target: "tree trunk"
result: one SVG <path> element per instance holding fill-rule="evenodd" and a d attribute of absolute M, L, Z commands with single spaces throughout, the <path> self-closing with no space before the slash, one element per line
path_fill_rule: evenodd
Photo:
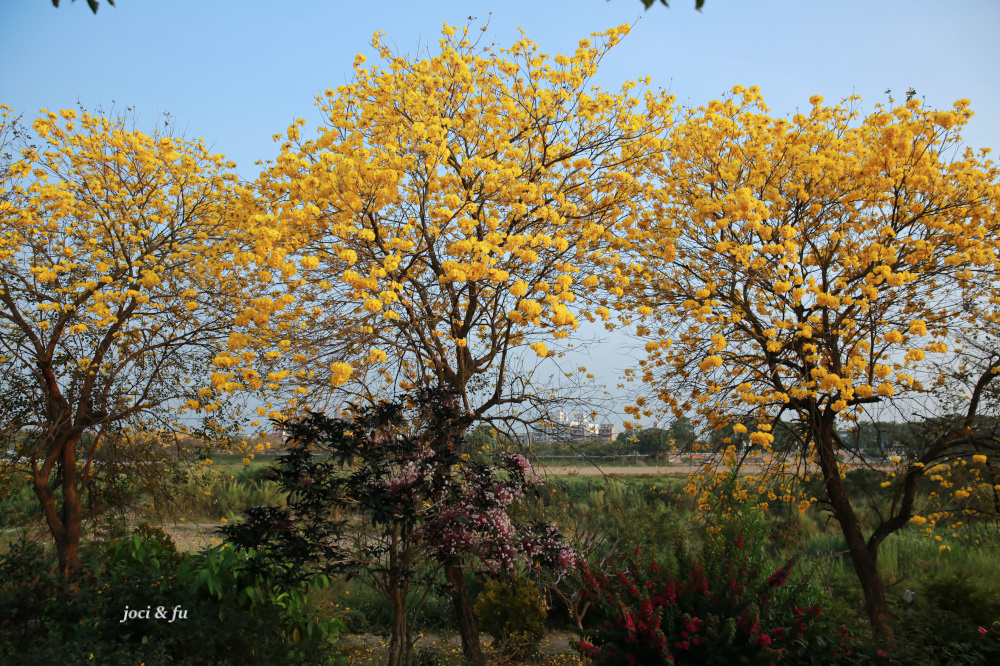
<path fill-rule="evenodd" d="M 48 476 L 44 477 L 37 471 L 33 476 L 34 491 L 41 504 L 56 547 L 60 574 L 66 579 L 79 564 L 79 549 L 83 511 L 82 502 L 83 497 L 78 484 L 76 465 L 76 445 L 81 435 L 71 435 L 60 437 L 58 460 L 54 469 Z M 50 476 L 62 472 L 62 481 L 63 499 L 61 508 L 57 506 L 54 490 L 50 485 Z"/>
<path fill-rule="evenodd" d="M 464 655 L 467 661 L 474 666 L 485 666 L 486 662 L 479 639 L 479 634 L 470 600 L 463 567 L 455 561 L 445 564 L 445 574 L 449 587 L 457 617 Z"/>
<path fill-rule="evenodd" d="M 405 595 L 399 586 L 398 582 L 390 583 L 390 603 L 392 611 L 392 621 L 388 660 L 388 666 L 407 666 L 409 646 L 406 600 Z"/>
<path fill-rule="evenodd" d="M 403 536 L 402 525 L 397 522 L 394 526 L 389 548 L 389 565 L 387 583 L 388 595 L 392 613 L 388 666 L 410 666 L 413 646 L 412 635 L 408 621 L 408 587 L 403 579 L 411 573 Z"/>
<path fill-rule="evenodd" d="M 821 428 L 816 442 L 827 494 L 835 516 L 839 522 L 848 547 L 854 569 L 862 588 L 869 621 L 875 635 L 889 641 L 893 640 L 892 620 L 881 579 L 876 566 L 877 549 L 869 550 L 849 498 L 844 488 L 834 450 L 834 438 L 832 420 Z"/>

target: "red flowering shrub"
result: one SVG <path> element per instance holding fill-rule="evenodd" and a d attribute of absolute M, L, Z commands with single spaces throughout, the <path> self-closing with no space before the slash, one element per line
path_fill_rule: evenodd
<path fill-rule="evenodd" d="M 788 584 L 792 561 L 766 576 L 766 569 L 752 569 L 735 557 L 706 566 L 679 544 L 675 561 L 669 565 L 653 560 L 632 562 L 628 568 L 614 573 L 590 571 L 584 564 L 583 571 L 594 603 L 604 620 L 590 641 L 580 641 L 579 650 L 597 665 L 722 664 L 833 663 L 851 648 L 845 634 L 837 642 L 824 635 L 828 630 L 820 625 L 822 607 L 812 602 L 809 587 Z"/>
<path fill-rule="evenodd" d="M 582 641 L 578 649 L 598 666 L 622 664 L 648 666 L 663 664 L 836 664 L 851 651 L 851 642 L 844 628 L 834 628 L 823 618 L 818 593 L 803 580 L 793 580 L 795 559 L 776 567 L 766 556 L 766 526 L 761 508 L 724 491 L 706 520 L 706 544 L 696 556 L 678 540 L 672 557 L 651 558 L 640 553 L 614 570 L 593 571 L 584 564 L 583 573 L 593 603 L 603 620 L 590 641 Z"/>

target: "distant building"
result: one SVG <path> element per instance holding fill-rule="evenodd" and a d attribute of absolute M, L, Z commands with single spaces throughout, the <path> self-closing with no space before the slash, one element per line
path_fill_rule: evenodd
<path fill-rule="evenodd" d="M 542 429 L 546 435 L 553 440 L 566 442 L 573 441 L 578 442 L 592 440 L 614 440 L 618 435 L 619 431 L 615 426 L 609 423 L 598 424 L 587 419 L 580 420 L 574 419 L 572 415 L 561 410 L 551 413 L 551 421 Z"/>
<path fill-rule="evenodd" d="M 595 423 L 572 421 L 568 424 L 569 436 L 571 440 L 577 441 L 593 439 L 599 437 L 599 425 Z"/>

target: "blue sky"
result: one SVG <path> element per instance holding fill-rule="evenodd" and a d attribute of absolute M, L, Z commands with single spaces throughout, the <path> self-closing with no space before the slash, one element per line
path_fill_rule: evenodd
<path fill-rule="evenodd" d="M 442 23 L 479 26 L 489 20 L 488 36 L 503 46 L 517 39 L 519 26 L 550 55 L 571 51 L 589 33 L 640 19 L 628 37 L 603 60 L 596 82 L 615 89 L 625 80 L 651 75 L 654 87 L 669 88 L 680 104 L 701 105 L 737 85 L 759 85 L 773 114 L 786 115 L 808 107 L 808 97 L 820 93 L 829 102 L 859 93 L 865 110 L 884 100 L 887 87 L 900 100 L 911 86 L 933 106 L 949 107 L 955 99 L 970 98 L 976 115 L 965 132 L 967 144 L 1000 148 L 1000 39 L 1000 2 L 985 0 L 957 2 L 922 0 L 708 0 L 702 12 L 693 11 L 694 0 L 672 0 L 670 9 L 658 5 L 646 12 L 639 0 L 565 0 L 485 2 L 342 2 L 338 0 L 120 0 L 92 15 L 84 0 L 64 0 L 56 10 L 49 0 L 7 0 L 0 4 L 0 102 L 25 115 L 74 106 L 78 100 L 88 109 L 135 106 L 141 129 L 149 130 L 161 112 L 169 111 L 189 138 L 202 137 L 212 148 L 236 161 L 241 177 L 256 177 L 255 160 L 273 158 L 277 148 L 270 138 L 299 116 L 316 125 L 315 95 L 349 80 L 355 54 L 364 53 L 374 60 L 369 43 L 374 30 L 383 30 L 401 52 L 416 53 L 419 45 L 436 45 Z M 603 352 L 591 365 L 611 384 L 627 357 L 616 358 Z"/>
<path fill-rule="evenodd" d="M 254 160 L 272 156 L 276 149 L 270 138 L 296 117 L 317 118 L 312 101 L 320 91 L 347 81 L 356 52 L 372 55 L 368 44 L 374 30 L 384 30 L 402 52 L 416 52 L 418 43 L 436 44 L 442 23 L 462 25 L 473 15 L 477 26 L 489 19 L 489 34 L 502 45 L 514 41 L 519 25 L 550 54 L 572 50 L 579 39 L 594 31 L 641 18 L 630 36 L 605 59 L 597 80 L 608 87 L 649 74 L 655 86 L 669 88 L 681 103 L 702 104 L 738 84 L 760 86 L 773 113 L 789 114 L 808 106 L 808 96 L 819 93 L 831 102 L 857 92 L 868 106 L 885 99 L 883 91 L 890 87 L 899 99 L 910 85 L 932 105 L 949 106 L 956 98 L 969 97 L 977 114 L 965 136 L 973 146 L 997 146 L 1000 132 L 1000 89 L 996 81 L 1000 59 L 1000 4 L 992 0 L 967 0 L 961 3 L 924 0 L 708 0 L 702 13 L 693 10 L 694 0 L 680 0 L 645 11 L 638 0 L 383 2 L 212 0 L 123 0 L 92 15 L 84 0 L 64 0 L 58 10 L 47 0 L 18 0 L 0 3 L 0 99 L 22 113 L 73 106 L 78 99 L 87 107 L 136 106 L 143 123 L 152 123 L 161 111 L 170 111 L 191 136 L 199 136 L 236 161 L 243 177 L 255 176 Z"/>

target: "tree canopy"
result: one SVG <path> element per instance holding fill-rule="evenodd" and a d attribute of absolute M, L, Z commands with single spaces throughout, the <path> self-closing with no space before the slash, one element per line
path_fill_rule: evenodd
<path fill-rule="evenodd" d="M 367 397 L 423 385 L 451 388 L 477 419 L 522 403 L 540 404 L 544 391 L 532 384 L 533 360 L 559 355 L 556 348 L 578 327 L 580 317 L 608 319 L 609 309 L 577 298 L 597 289 L 600 274 L 622 279 L 618 251 L 628 246 L 632 228 L 647 216 L 648 174 L 661 159 L 660 142 L 670 122 L 670 97 L 664 93 L 634 94 L 635 83 L 626 82 L 618 93 L 589 86 L 602 57 L 629 31 L 626 25 L 581 41 L 575 53 L 548 58 L 526 37 L 506 49 L 471 42 L 466 31 L 445 26 L 438 52 L 421 59 L 393 54 L 378 33 L 373 43 L 383 65 L 366 68 L 362 55 L 355 62 L 355 81 L 328 91 L 318 102 L 326 121 L 310 139 L 300 132 L 304 119 L 289 128 L 276 163 L 261 176 L 257 186 L 267 204 L 248 221 L 256 240 L 248 253 L 266 278 L 280 281 L 282 289 L 260 299 L 241 323 L 256 326 L 254 336 L 271 338 L 269 378 L 297 383 L 301 403 L 315 404 L 333 385 Z"/>

